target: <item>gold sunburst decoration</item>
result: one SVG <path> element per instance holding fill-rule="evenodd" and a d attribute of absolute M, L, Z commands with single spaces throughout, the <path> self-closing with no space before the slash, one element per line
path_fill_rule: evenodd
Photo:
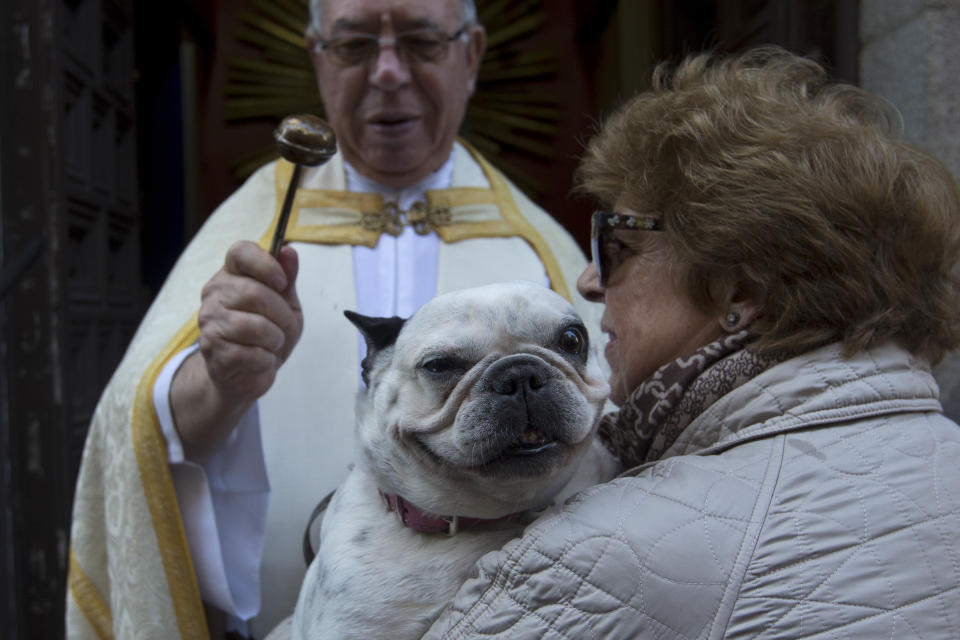
<path fill-rule="evenodd" d="M 539 0 L 477 0 L 478 17 L 487 30 L 487 49 L 480 69 L 476 91 L 469 104 L 461 134 L 483 153 L 525 191 L 534 197 L 543 193 L 546 187 L 522 167 L 524 159 L 545 163 L 551 160 L 559 115 L 558 102 L 554 92 L 544 89 L 558 73 L 558 60 L 551 49 L 535 44 L 533 36 L 546 20 Z M 254 48 L 256 55 L 232 58 L 228 61 L 226 86 L 225 117 L 228 122 L 269 119 L 277 122 L 288 114 L 304 112 L 324 114 L 310 60 L 305 50 L 304 31 L 309 19 L 309 0 L 249 0 L 247 8 L 240 11 L 235 35 L 238 40 Z M 236 177 L 243 178 L 277 155 L 266 139 L 263 150 L 241 160 L 232 168 Z"/>

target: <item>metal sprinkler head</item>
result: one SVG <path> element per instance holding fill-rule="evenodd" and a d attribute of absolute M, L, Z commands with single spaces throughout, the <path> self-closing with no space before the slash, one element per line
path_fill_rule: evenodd
<path fill-rule="evenodd" d="M 323 164 L 335 154 L 337 147 L 336 138 L 332 128 L 327 122 L 310 114 L 298 114 L 285 117 L 274 131 L 274 138 L 277 150 L 283 158 L 295 164 L 312 167 Z"/>
<path fill-rule="evenodd" d="M 311 167 L 322 165 L 336 153 L 337 147 L 336 138 L 332 128 L 326 121 L 309 114 L 298 114 L 285 117 L 274 131 L 274 138 L 277 150 L 284 159 L 294 164 L 294 168 L 270 247 L 270 252 L 274 257 L 278 256 L 284 237 L 295 194 L 299 183 L 299 176 L 303 165 Z"/>

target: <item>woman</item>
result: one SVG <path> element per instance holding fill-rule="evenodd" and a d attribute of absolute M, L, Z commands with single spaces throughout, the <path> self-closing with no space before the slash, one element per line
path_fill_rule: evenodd
<path fill-rule="evenodd" d="M 960 244 L 960 191 L 950 174 L 933 158 L 902 143 L 891 132 L 892 117 L 882 104 L 854 87 L 828 84 L 819 65 L 779 50 L 763 49 L 735 58 L 693 57 L 671 72 L 658 68 L 652 89 L 622 106 L 590 144 L 580 170 L 581 187 L 613 210 L 594 214 L 594 260 L 578 281 L 586 298 L 604 303 L 613 401 L 622 408 L 602 421 L 601 435 L 628 470 L 615 480 L 592 488 L 529 528 L 523 537 L 481 560 L 479 570 L 432 629 L 429 637 L 640 638 L 957 637 L 960 613 L 960 427 L 943 416 L 929 365 L 957 345 Z"/>

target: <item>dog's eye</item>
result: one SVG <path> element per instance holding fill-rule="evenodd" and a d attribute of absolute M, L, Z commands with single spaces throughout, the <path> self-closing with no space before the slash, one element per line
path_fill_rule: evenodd
<path fill-rule="evenodd" d="M 458 367 L 458 363 L 452 358 L 444 357 L 439 357 L 430 358 L 421 364 L 422 368 L 431 373 L 437 374 L 446 373 L 454 370 Z"/>
<path fill-rule="evenodd" d="M 559 338 L 559 345 L 560 349 L 567 353 L 575 355 L 582 352 L 586 344 L 586 337 L 582 327 L 572 326 L 565 329 L 561 334 Z"/>

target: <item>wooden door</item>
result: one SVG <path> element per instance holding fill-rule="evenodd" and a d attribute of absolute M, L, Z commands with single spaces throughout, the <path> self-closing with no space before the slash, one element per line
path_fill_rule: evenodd
<path fill-rule="evenodd" d="M 65 585 L 73 488 L 88 424 L 101 390 L 122 355 L 142 313 L 134 129 L 131 0 L 4 0 L 0 5 L 0 48 L 0 257 L 0 457 L 3 467 L 0 495 L 3 499 L 0 572 L 4 577 L 5 638 L 58 638 L 63 636 Z"/>

